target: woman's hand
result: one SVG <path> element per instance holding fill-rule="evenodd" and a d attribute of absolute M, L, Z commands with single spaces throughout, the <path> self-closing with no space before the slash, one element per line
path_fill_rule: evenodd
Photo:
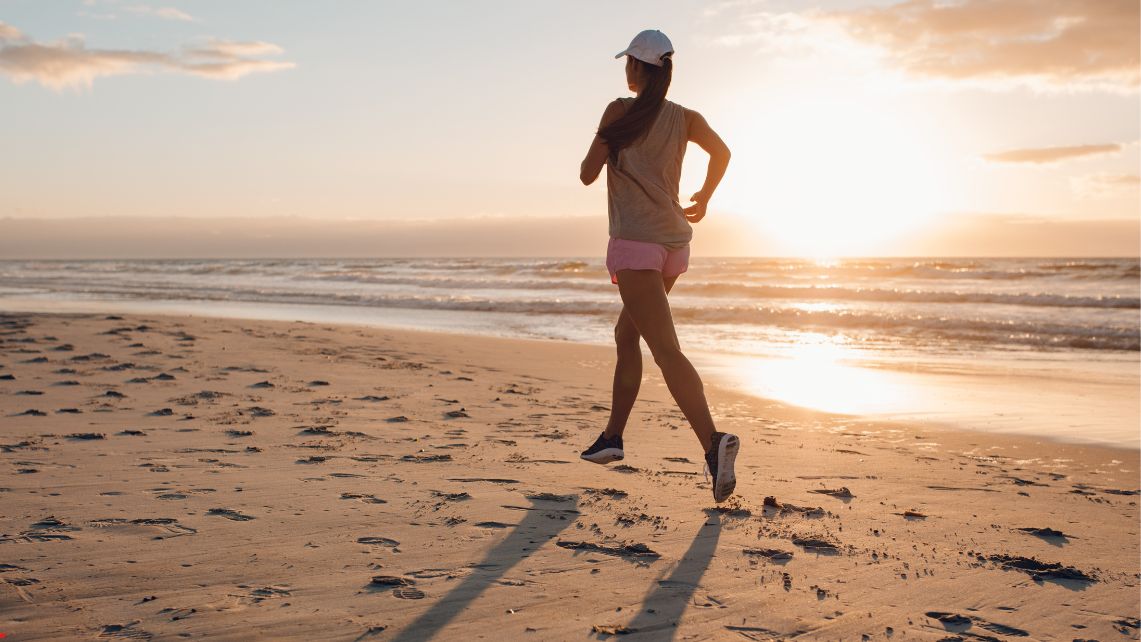
<path fill-rule="evenodd" d="M 709 195 L 703 191 L 697 191 L 690 199 L 694 204 L 684 209 L 683 211 L 687 220 L 692 223 L 700 222 L 706 214 L 707 205 L 709 199 Z"/>
<path fill-rule="evenodd" d="M 698 222 L 704 218 L 708 202 L 725 173 L 731 154 L 728 148 L 719 136 L 708 124 L 704 117 L 696 111 L 686 110 L 686 117 L 689 141 L 694 142 L 710 155 L 710 159 L 703 187 L 690 198 L 696 204 L 684 209 L 687 220 L 692 223 Z"/>

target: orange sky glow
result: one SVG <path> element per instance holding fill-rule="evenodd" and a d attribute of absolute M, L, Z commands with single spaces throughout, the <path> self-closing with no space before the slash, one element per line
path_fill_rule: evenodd
<path fill-rule="evenodd" d="M 694 246 L 705 255 L 855 256 L 982 255 L 1137 255 L 1141 212 L 1140 12 L 1136 1 L 1020 0 L 625 3 L 601 26 L 586 5 L 533 3 L 342 6 L 335 12 L 304 6 L 275 12 L 273 2 L 163 4 L 78 0 L 70 3 L 0 3 L 0 104 L 16 127 L 0 160 L 0 258 L 153 256 L 239 256 L 436 255 L 509 256 L 602 254 L 606 235 L 605 181 L 583 189 L 576 170 L 606 102 L 627 92 L 621 63 L 611 57 L 642 27 L 662 28 L 678 48 L 670 99 L 702 112 L 733 150 L 733 161 L 706 220 L 696 227 Z M 701 184 L 706 156 L 691 145 L 682 182 L 682 201 Z"/>

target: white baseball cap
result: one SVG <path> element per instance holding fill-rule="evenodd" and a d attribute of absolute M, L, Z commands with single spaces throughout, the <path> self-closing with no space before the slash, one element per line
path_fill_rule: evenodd
<path fill-rule="evenodd" d="M 623 51 L 615 55 L 615 59 L 629 55 L 646 63 L 658 66 L 662 65 L 664 59 L 674 53 L 673 45 L 666 35 L 658 30 L 644 30 L 635 36 L 628 47 Z"/>

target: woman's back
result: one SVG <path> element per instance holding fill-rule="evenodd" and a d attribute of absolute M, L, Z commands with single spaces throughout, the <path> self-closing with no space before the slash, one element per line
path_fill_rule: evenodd
<path fill-rule="evenodd" d="M 685 245 L 692 239 L 692 229 L 679 202 L 679 186 L 682 163 L 688 141 L 685 108 L 668 100 L 664 100 L 652 124 L 636 142 L 620 150 L 616 163 L 607 163 L 609 233 L 612 238 L 659 243 L 673 250 Z M 621 98 L 628 108 L 635 98 Z"/>

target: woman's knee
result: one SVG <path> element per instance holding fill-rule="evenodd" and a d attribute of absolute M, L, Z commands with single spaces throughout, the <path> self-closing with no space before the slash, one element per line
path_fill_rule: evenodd
<path fill-rule="evenodd" d="M 666 342 L 656 345 L 651 345 L 650 349 L 656 364 L 664 371 L 672 367 L 676 364 L 687 361 L 678 343 Z"/>
<path fill-rule="evenodd" d="M 615 343 L 620 351 L 629 350 L 640 350 L 640 335 L 632 322 L 622 319 L 615 325 L 614 332 Z"/>

